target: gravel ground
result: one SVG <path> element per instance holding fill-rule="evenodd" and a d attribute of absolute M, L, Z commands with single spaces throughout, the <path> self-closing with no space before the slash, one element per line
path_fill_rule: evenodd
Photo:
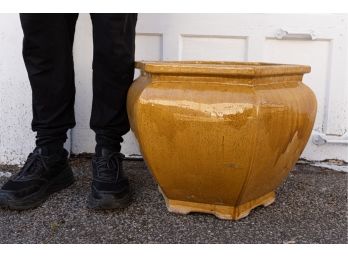
<path fill-rule="evenodd" d="M 19 212 L 0 208 L 0 243 L 343 243 L 347 244 L 347 178 L 348 174 L 302 164 L 298 164 L 278 190 L 276 202 L 268 207 L 258 207 L 247 217 L 237 222 L 220 220 L 211 215 L 205 214 L 198 214 L 180 215 L 167 212 L 164 202 L 154 182 L 143 161 L 127 160 L 124 165 L 131 181 L 134 193 L 132 205 L 123 211 L 102 211 L 96 212 L 86 209 L 86 199 L 89 189 L 91 168 L 89 159 L 85 157 L 78 157 L 71 160 L 74 172 L 78 181 L 71 187 L 53 195 L 49 199 L 43 206 L 33 210 Z M 0 166 L 0 172 L 15 172 L 18 168 L 14 166 Z M 0 179 L 0 186 L 4 183 L 6 179 L 3 175 Z"/>

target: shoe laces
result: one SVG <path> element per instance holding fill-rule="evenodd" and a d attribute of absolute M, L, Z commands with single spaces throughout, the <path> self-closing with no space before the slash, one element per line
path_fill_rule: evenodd
<path fill-rule="evenodd" d="M 18 174 L 16 174 L 13 178 L 14 180 L 22 178 L 33 173 L 38 170 L 40 170 L 43 168 L 45 171 L 48 170 L 48 167 L 46 163 L 47 157 L 46 157 L 41 154 L 34 151 L 33 153 L 30 153 L 24 165 Z"/>
<path fill-rule="evenodd" d="M 96 157 L 96 165 L 99 175 L 101 171 L 102 172 L 108 172 L 106 173 L 114 172 L 114 171 L 117 167 L 116 177 L 116 181 L 118 181 L 119 174 L 120 168 L 120 164 L 118 160 L 118 156 L 119 154 L 117 151 L 106 156 Z"/>

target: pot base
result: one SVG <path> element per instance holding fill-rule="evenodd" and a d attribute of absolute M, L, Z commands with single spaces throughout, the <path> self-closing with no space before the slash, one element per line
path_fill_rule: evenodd
<path fill-rule="evenodd" d="M 233 220 L 238 220 L 243 218 L 249 215 L 250 211 L 255 208 L 262 205 L 266 207 L 271 204 L 275 201 L 275 192 L 271 192 L 266 194 L 261 197 L 235 207 L 231 206 L 210 204 L 185 201 L 168 199 L 161 189 L 160 187 L 159 190 L 162 194 L 165 200 L 168 211 L 171 212 L 181 214 L 188 214 L 192 212 L 196 212 L 207 213 L 215 215 L 218 219 Z"/>

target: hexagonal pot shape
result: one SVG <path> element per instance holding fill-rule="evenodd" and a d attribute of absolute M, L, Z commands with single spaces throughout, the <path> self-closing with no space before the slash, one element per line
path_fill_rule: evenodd
<path fill-rule="evenodd" d="M 260 205 L 267 206 L 275 200 L 275 190 L 286 177 L 300 156 L 311 134 L 316 114 L 316 99 L 311 89 L 302 82 L 303 74 L 310 72 L 310 66 L 259 63 L 217 62 L 141 62 L 136 64 L 141 71 L 140 77 L 134 81 L 128 93 L 127 106 L 131 127 L 138 141 L 142 155 L 149 169 L 155 178 L 164 197 L 169 211 L 179 213 L 200 212 L 211 213 L 222 219 L 239 219 L 247 216 L 252 209 Z"/>

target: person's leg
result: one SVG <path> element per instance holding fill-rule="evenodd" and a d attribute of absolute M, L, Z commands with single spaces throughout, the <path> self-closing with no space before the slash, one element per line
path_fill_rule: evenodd
<path fill-rule="evenodd" d="M 91 129 L 95 131 L 96 135 L 96 149 L 97 153 L 102 147 L 107 147 L 120 152 L 120 143 L 123 141 L 122 136 L 128 132 L 130 128 L 126 108 L 126 98 L 128 90 L 133 80 L 134 74 L 135 31 L 137 19 L 137 14 L 91 14 L 93 29 L 93 41 L 94 45 L 93 66 L 93 98 L 92 111 L 90 123 Z"/>
<path fill-rule="evenodd" d="M 53 193 L 69 186 L 74 182 L 74 177 L 67 159 L 68 153 L 63 147 L 66 137 L 66 131 L 74 126 L 74 97 L 75 93 L 72 51 L 74 33 L 77 14 L 21 14 L 20 18 L 24 34 L 23 47 L 23 55 L 32 89 L 32 104 L 33 112 L 32 129 L 37 132 L 36 148 L 28 157 L 26 162 L 19 172 L 11 177 L 0 189 L 0 207 L 4 207 L 19 210 L 38 207 Z"/>
<path fill-rule="evenodd" d="M 128 178 L 123 174 L 122 163 L 123 155 L 119 153 L 121 148 L 120 143 L 123 141 L 122 136 L 128 132 L 130 128 L 126 108 L 126 100 L 128 90 L 133 80 L 134 72 L 135 30 L 137 18 L 137 14 L 91 14 L 93 29 L 94 52 L 93 63 L 93 101 L 90 125 L 96 134 L 96 153 L 92 160 L 93 170 L 93 179 L 91 187 L 91 193 L 88 199 L 88 207 L 95 209 L 110 209 L 126 207 L 130 202 L 130 192 Z"/>
<path fill-rule="evenodd" d="M 36 141 L 37 146 L 62 147 L 67 138 L 66 133 L 68 129 L 75 126 L 74 109 L 75 88 L 74 79 L 74 73 L 72 49 L 76 22 L 78 14 L 19 14 L 24 35 L 23 44 L 23 56 L 32 90 L 32 107 L 33 113 L 32 130 L 37 132 Z"/>

